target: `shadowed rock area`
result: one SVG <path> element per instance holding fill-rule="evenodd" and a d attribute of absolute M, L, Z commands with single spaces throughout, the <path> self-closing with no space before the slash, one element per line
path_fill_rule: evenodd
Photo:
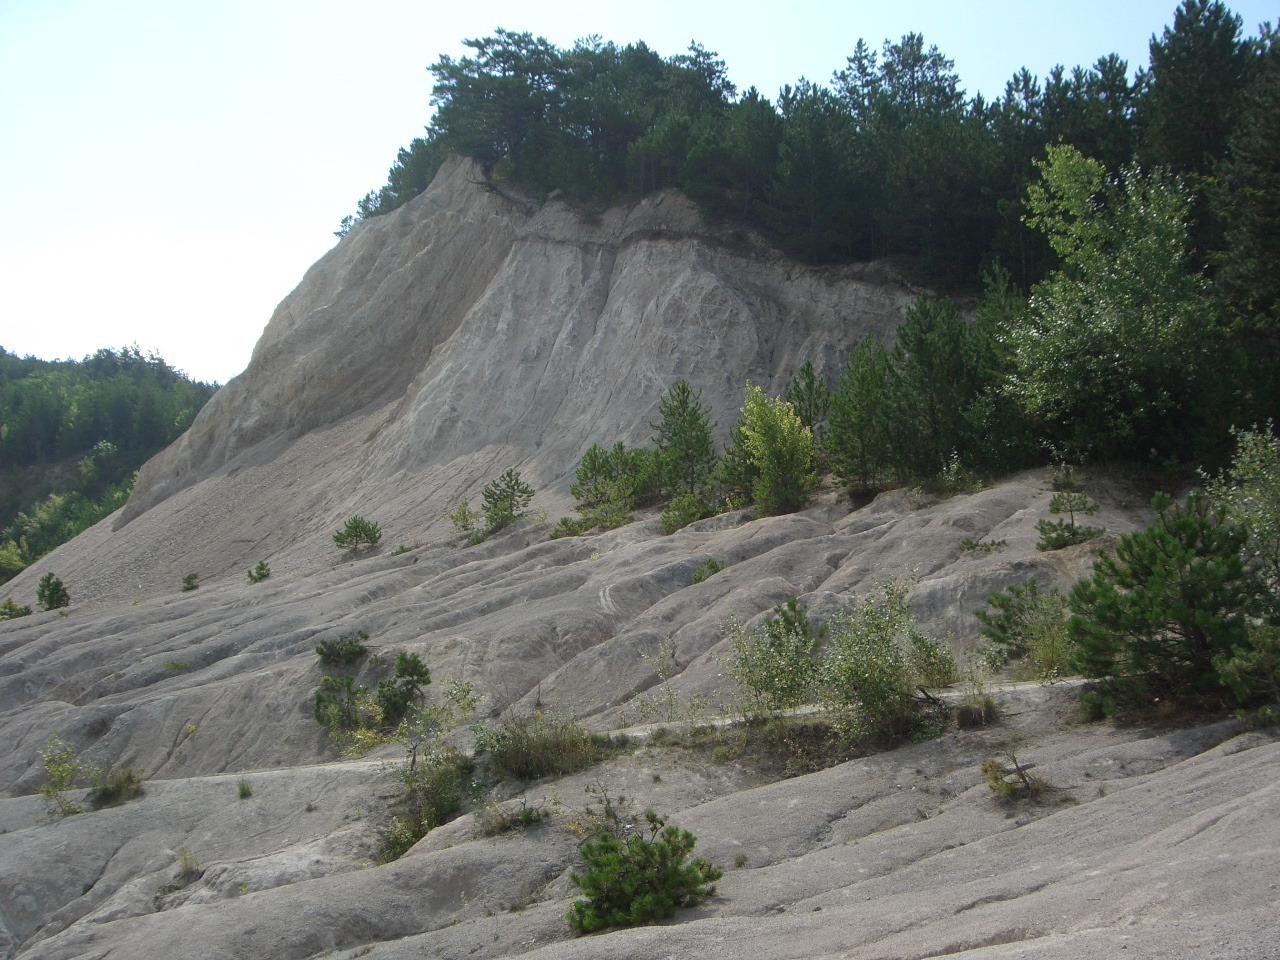
<path fill-rule="evenodd" d="M 1233 722 L 1125 727 L 1079 724 L 1070 686 L 998 689 L 1003 722 L 776 782 L 742 757 L 717 763 L 689 748 L 641 740 L 595 769 L 523 789 L 548 816 L 527 831 L 480 837 L 472 814 L 434 831 L 396 863 L 374 863 L 394 784 L 395 748 L 341 761 L 311 714 L 319 641 L 362 629 L 373 653 L 418 652 L 436 677 L 475 683 L 482 717 L 554 708 L 604 732 L 645 719 L 637 699 L 660 685 L 654 658 L 668 641 L 677 667 L 666 692 L 713 715 L 725 702 L 723 623 L 763 617 L 776 604 L 798 595 L 821 621 L 886 580 L 915 579 L 909 600 L 924 628 L 970 649 L 985 595 L 1031 576 L 1064 588 L 1090 568 L 1089 545 L 1039 554 L 1035 522 L 1048 513 L 1049 474 L 1035 470 L 945 501 L 894 491 L 857 510 L 827 489 L 801 514 L 763 519 L 728 513 L 664 537 L 652 511 L 613 533 L 546 542 L 550 523 L 526 523 L 468 547 L 440 517 L 508 467 L 518 467 L 551 517 L 567 512 L 573 468 L 589 443 L 646 442 L 664 389 L 682 376 L 701 389 L 725 435 L 749 379 L 776 394 L 806 358 L 833 382 L 848 349 L 868 332 L 887 338 L 915 293 L 883 268 L 805 268 L 702 218 L 675 193 L 587 216 L 555 201 L 537 207 L 486 182 L 474 164 L 452 160 L 425 194 L 392 214 L 357 225 L 276 310 L 245 373 L 217 393 L 185 436 L 144 468 L 129 506 L 12 580 L 5 593 L 31 603 L 39 577 L 52 569 L 67 583 L 73 606 L 0 625 L 0 958 L 585 957 L 1271 957 L 1276 955 L 1280 742 Z M 599 780 L 699 836 L 698 853 L 727 868 L 716 897 L 660 926 L 574 939 L 566 922 L 586 786 Z M 45 777 L 38 751 L 55 731 L 94 764 L 143 770 L 146 794 L 119 807 L 52 820 L 36 792 Z M 998 802 L 977 767 L 1013 742 L 1053 789 L 1041 803 Z M 1108 541 L 1149 521 L 1144 495 L 1103 474 L 1089 482 Z M 335 551 L 330 535 L 354 512 L 381 523 L 382 546 L 356 558 Z M 711 556 L 727 568 L 695 586 L 692 571 Z M 251 586 L 243 572 L 265 558 L 272 578 Z M 961 550 L 964 539 L 1005 542 L 988 553 Z M 181 577 L 195 570 L 201 588 L 179 593 Z M 199 865 L 180 876 L 183 851 Z"/>

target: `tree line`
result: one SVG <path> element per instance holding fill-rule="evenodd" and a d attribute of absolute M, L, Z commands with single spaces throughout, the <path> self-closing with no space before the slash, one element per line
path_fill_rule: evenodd
<path fill-rule="evenodd" d="M 641 42 L 621 46 L 592 35 L 563 50 L 540 37 L 498 29 L 493 36 L 465 41 L 473 53 L 459 58 L 442 56 L 432 65 L 434 114 L 425 134 L 400 151 L 384 186 L 363 197 L 352 221 L 392 211 L 426 188 L 445 156 L 456 152 L 478 159 L 494 179 L 510 181 L 541 197 L 555 190 L 580 203 L 600 203 L 665 187 L 679 187 L 714 215 L 742 218 L 796 258 L 836 263 L 898 256 L 929 282 L 974 287 L 997 259 L 1025 291 L 1059 262 L 1050 244 L 1025 222 L 1023 201 L 1049 145 L 1069 144 L 1113 173 L 1133 164 L 1166 170 L 1193 191 L 1193 260 L 1220 283 L 1234 306 L 1247 313 L 1275 311 L 1275 204 L 1257 190 L 1276 165 L 1280 56 L 1269 24 L 1255 38 L 1244 35 L 1242 21 L 1218 0 L 1183 0 L 1171 25 L 1150 43 L 1150 62 L 1131 78 L 1128 62 L 1111 53 L 1088 67 L 1055 68 L 1042 78 L 1020 69 L 997 99 L 966 96 L 950 59 L 915 32 L 875 50 L 862 40 L 826 85 L 801 78 L 771 100 L 753 87 L 739 96 L 719 56 L 695 43 L 683 54 L 664 58 Z"/>

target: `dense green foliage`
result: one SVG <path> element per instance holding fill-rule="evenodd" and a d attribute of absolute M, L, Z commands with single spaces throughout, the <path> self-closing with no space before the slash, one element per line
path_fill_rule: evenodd
<path fill-rule="evenodd" d="M 1113 554 L 1105 551 L 1095 563 L 1093 577 L 1078 582 L 1070 594 L 1069 632 L 1077 644 L 1076 666 L 1086 677 L 1111 678 L 1110 688 L 1117 692 L 1155 698 L 1172 697 L 1203 699 L 1219 693 L 1221 682 L 1214 663 L 1246 644 L 1248 622 L 1245 614 L 1256 586 L 1242 555 L 1248 531 L 1232 521 L 1226 509 L 1195 491 L 1183 505 L 1172 505 L 1168 495 L 1158 495 L 1153 502 L 1158 514 L 1153 526 L 1122 537 Z"/>
<path fill-rule="evenodd" d="M 342 530 L 337 531 L 331 536 L 336 547 L 356 553 L 362 549 L 371 548 L 377 544 L 381 538 L 380 525 L 358 515 L 353 515 L 347 519 Z"/>
<path fill-rule="evenodd" d="M 47 611 L 66 607 L 70 605 L 70 599 L 69 594 L 62 581 L 53 572 L 46 572 L 37 585 L 37 602 L 42 610 Z"/>
<path fill-rule="evenodd" d="M 118 350 L 101 350 L 81 361 L 47 361 L 0 352 L 0 581 L 6 580 L 54 548 L 124 505 L 136 471 L 141 464 L 176 439 L 189 425 L 216 387 L 192 381 L 154 354 L 143 355 L 135 346 Z"/>
<path fill-rule="evenodd" d="M 370 638 L 363 630 L 342 635 L 334 640 L 322 640 L 317 644 L 315 651 L 321 663 L 328 666 L 352 664 L 367 654 L 368 649 L 364 642 Z"/>
<path fill-rule="evenodd" d="M 713 448 L 712 433 L 713 425 L 701 403 L 701 390 L 695 392 L 686 380 L 681 379 L 671 386 L 659 406 L 660 422 L 649 425 L 655 431 L 654 444 L 660 459 L 662 495 L 666 498 L 699 493 L 708 482 L 717 458 Z"/>
<path fill-rule="evenodd" d="M 399 152 L 386 184 L 359 202 L 360 218 L 389 212 L 424 190 L 445 157 L 454 151 L 478 159 L 495 179 L 511 181 L 540 196 L 558 189 L 575 201 L 602 201 L 673 185 L 714 212 L 743 218 L 794 255 L 823 262 L 903 255 L 934 279 L 975 283 L 984 265 L 1001 258 L 1024 289 L 1043 277 L 1055 256 L 1023 222 L 1020 201 L 1048 144 L 1066 143 L 1114 171 L 1136 159 L 1146 166 L 1164 166 L 1197 189 L 1218 175 L 1233 181 L 1220 199 L 1197 206 L 1197 249 L 1206 254 L 1224 243 L 1220 224 L 1251 221 L 1224 213 L 1233 202 L 1258 205 L 1243 192 L 1276 149 L 1265 124 L 1275 122 L 1274 34 L 1245 38 L 1241 21 L 1217 0 L 1186 0 L 1175 10 L 1173 25 L 1151 41 L 1149 68 L 1131 79 L 1130 65 L 1112 53 L 1085 67 L 1055 67 L 1043 79 L 1019 69 L 998 98 L 966 97 L 951 60 L 915 32 L 875 49 L 860 39 L 827 85 L 802 79 L 780 91 L 774 103 L 753 88 L 739 96 L 718 56 L 694 43 L 686 53 L 664 58 L 641 42 L 621 47 L 591 36 L 564 50 L 533 34 L 504 31 L 465 42 L 472 52 L 462 58 L 443 56 L 433 65 L 435 113 L 424 135 Z M 1248 244 L 1248 226 L 1229 244 Z"/>
<path fill-rule="evenodd" d="M 534 494 L 533 489 L 521 479 L 520 473 L 513 469 L 509 469 L 482 490 L 483 510 L 490 534 L 513 524 L 525 514 Z"/>
<path fill-rule="evenodd" d="M 569 924 L 579 933 L 589 933 L 606 928 L 644 925 L 674 916 L 677 907 L 695 906 L 702 898 L 715 895 L 714 883 L 723 876 L 723 871 L 700 858 L 685 862 L 695 847 L 696 839 L 690 832 L 671 826 L 651 811 L 645 812 L 649 836 L 638 830 L 622 839 L 607 832 L 601 833 L 596 840 L 584 843 L 580 851 L 587 868 L 584 874 L 571 873 L 570 880 L 589 899 L 576 901 L 568 913 Z"/>

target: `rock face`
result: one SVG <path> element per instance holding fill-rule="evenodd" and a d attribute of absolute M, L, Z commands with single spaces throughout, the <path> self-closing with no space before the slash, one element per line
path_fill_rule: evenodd
<path fill-rule="evenodd" d="M 856 511 L 830 489 L 795 516 L 724 515 L 664 537 L 652 512 L 611 534 L 546 542 L 549 523 L 525 523 L 473 548 L 456 538 L 440 514 L 509 467 L 518 467 L 552 517 L 568 510 L 571 470 L 589 443 L 646 442 L 664 389 L 682 376 L 701 389 L 726 433 L 748 378 L 776 394 L 805 358 L 833 380 L 846 351 L 864 335 L 888 336 L 915 292 L 879 268 L 822 270 L 793 265 L 748 238 L 704 223 L 683 198 L 667 193 L 589 217 L 553 201 L 538 208 L 487 183 L 472 164 L 452 161 L 423 196 L 389 216 L 358 225 L 277 309 L 245 373 L 220 391 L 181 440 L 145 467 L 129 505 L 5 587 L 20 602 L 31 602 L 38 577 L 52 569 L 68 584 L 72 608 L 0 624 L 0 958 L 147 957 L 305 958 L 323 955 L 621 957 L 1001 956 L 1112 957 L 1119 942 L 1134 956 L 1273 956 L 1280 933 L 1272 906 L 1277 875 L 1277 744 L 1228 722 L 1202 728 L 1073 726 L 1070 691 L 1021 687 L 996 693 L 1008 709 L 1004 723 L 772 784 L 745 757 L 724 763 L 646 744 L 589 772 L 525 789 L 549 817 L 527 833 L 478 837 L 471 815 L 435 831 L 396 864 L 372 862 L 396 780 L 380 758 L 341 762 L 311 715 L 318 641 L 363 629 L 374 654 L 419 653 L 436 677 L 474 682 L 482 716 L 547 709 L 574 714 L 599 731 L 650 718 L 667 706 L 723 703 L 724 621 L 758 619 L 792 595 L 823 620 L 884 580 L 914 578 L 911 605 L 924 627 L 966 649 L 987 592 L 1032 577 L 1063 587 L 1089 569 L 1089 547 L 1037 553 L 1035 527 L 1051 496 L 1044 470 L 940 502 L 895 491 Z M 597 778 L 699 835 L 699 852 L 730 868 L 717 898 L 673 925 L 572 941 L 565 923 L 583 788 Z M 94 764 L 143 770 L 147 794 L 121 807 L 52 820 L 35 793 L 45 777 L 38 751 L 55 731 Z M 989 796 L 977 766 L 1013 739 L 1059 792 L 1047 805 L 1002 806 Z M 1100 475 L 1088 485 L 1110 538 L 1147 522 L 1143 496 Z M 331 534 L 353 512 L 381 523 L 383 546 L 353 559 L 334 550 Z M 695 586 L 691 573 L 708 556 L 727 568 Z M 249 585 L 244 570 L 265 558 L 272 578 Z M 675 668 L 664 686 L 656 664 L 664 648 Z M 962 549 L 965 539 L 999 543 L 989 553 Z M 373 685 L 381 668 L 366 662 L 357 682 Z M 178 591 L 187 572 L 200 573 L 199 590 Z M 178 877 L 182 850 L 200 865 Z"/>

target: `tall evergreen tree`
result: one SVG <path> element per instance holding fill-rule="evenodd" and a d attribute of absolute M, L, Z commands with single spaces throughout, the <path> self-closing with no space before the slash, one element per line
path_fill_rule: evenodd
<path fill-rule="evenodd" d="M 659 406 L 661 422 L 649 424 L 655 432 L 653 441 L 663 461 L 664 495 L 668 497 L 698 493 L 708 481 L 717 459 L 712 442 L 712 425 L 709 420 L 709 412 L 700 403 L 701 389 L 695 393 L 687 381 L 681 380 L 673 384 Z"/>

